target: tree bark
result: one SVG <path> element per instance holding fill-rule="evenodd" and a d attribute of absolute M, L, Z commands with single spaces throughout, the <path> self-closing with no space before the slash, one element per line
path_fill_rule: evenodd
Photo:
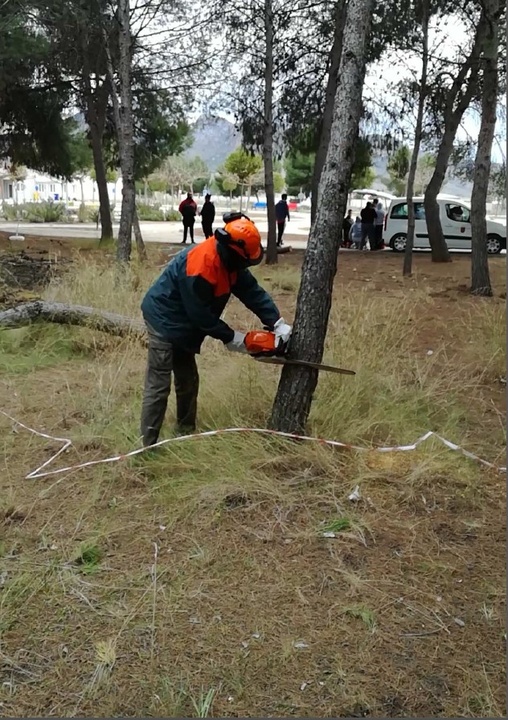
<path fill-rule="evenodd" d="M 7 328 L 17 328 L 28 325 L 36 321 L 50 322 L 59 324 L 83 326 L 119 336 L 133 335 L 139 337 L 145 337 L 145 327 L 142 321 L 133 319 L 110 312 L 83 306 L 68 305 L 54 302 L 34 301 L 35 302 L 24 303 L 17 306 L 0 312 L 0 327 Z"/>
<path fill-rule="evenodd" d="M 135 208 L 133 220 L 133 226 L 137 251 L 139 260 L 143 262 L 147 261 L 147 257 L 146 248 L 143 239 L 141 231 L 137 209 Z"/>
<path fill-rule="evenodd" d="M 436 163 L 432 177 L 425 191 L 424 202 L 427 228 L 434 262 L 450 262 L 451 259 L 441 226 L 439 208 L 437 197 L 444 181 L 456 134 L 462 118 L 477 90 L 480 56 L 486 32 L 486 23 L 485 12 L 483 11 L 477 26 L 472 49 L 467 59 L 461 66 L 447 96 L 447 102 L 444 114 L 444 128 L 436 159 Z"/>
<path fill-rule="evenodd" d="M 427 91 L 428 59 L 429 17 L 430 12 L 429 5 L 429 0 L 423 0 L 421 6 L 422 54 L 422 69 L 420 83 L 414 142 L 407 182 L 408 230 L 403 266 L 403 277 L 411 276 L 415 229 L 415 216 L 413 199 L 414 193 L 414 187 L 422 136 L 424 114 Z"/>
<path fill-rule="evenodd" d="M 107 242 L 113 239 L 113 228 L 102 142 L 103 138 L 110 87 L 107 81 L 92 89 L 91 79 L 92 75 L 90 62 L 88 40 L 88 29 L 84 24 L 81 28 L 81 48 L 83 64 L 83 70 L 81 78 L 81 86 L 85 109 L 85 113 L 90 135 L 90 139 L 99 198 L 99 212 L 101 224 L 101 234 L 100 243 Z"/>
<path fill-rule="evenodd" d="M 483 71 L 483 82 L 481 108 L 481 123 L 478 140 L 471 203 L 471 219 L 472 247 L 471 264 L 472 294 L 483 296 L 493 296 L 488 265 L 486 208 L 491 162 L 492 147 L 495 133 L 498 86 L 498 15 L 501 3 L 495 1 L 487 3 L 489 28 L 485 43 L 481 67 Z"/>
<path fill-rule="evenodd" d="M 274 264 L 278 263 L 276 228 L 275 202 L 273 160 L 273 69 L 274 65 L 273 56 L 273 15 L 272 0 L 264 0 L 265 52 L 264 95 L 264 134 L 263 151 L 264 173 L 268 228 L 266 260 L 266 264 Z"/>
<path fill-rule="evenodd" d="M 90 137 L 90 141 L 94 163 L 95 177 L 98 190 L 99 200 L 99 211 L 101 223 L 101 235 L 100 242 L 107 242 L 113 238 L 113 228 L 105 165 L 104 160 L 102 143 L 104 126 L 104 118 L 98 115 L 103 110 L 97 106 L 97 99 L 91 94 L 86 97 L 87 107 L 87 122 L 89 127 Z"/>
<path fill-rule="evenodd" d="M 374 0 L 350 0 L 348 7 L 338 85 L 335 97 L 329 143 L 319 185 L 317 213 L 312 226 L 303 264 L 301 284 L 299 289 L 294 327 L 289 349 L 289 357 L 318 362 L 322 360 L 341 236 L 342 224 L 346 209 L 347 197 L 354 159 L 354 142 L 357 135 L 362 109 L 362 91 L 365 74 L 365 60 Z M 309 369 L 287 366 L 283 370 L 272 412 L 270 427 L 290 432 L 304 432 L 318 378 L 318 371 Z"/>
<path fill-rule="evenodd" d="M 336 7 L 336 13 L 334 37 L 333 43 L 330 53 L 330 65 L 325 96 L 325 104 L 320 129 L 319 143 L 317 148 L 311 184 L 311 224 L 315 221 L 317 207 L 319 183 L 326 157 L 329 141 L 334 109 L 334 103 L 337 90 L 339 69 L 341 60 L 344 29 L 346 18 L 346 1 L 338 0 Z"/>
<path fill-rule="evenodd" d="M 116 94 L 114 79 L 114 70 L 106 31 L 103 27 L 105 48 L 107 59 L 108 73 L 111 89 L 119 149 L 122 178 L 122 203 L 117 245 L 117 260 L 121 263 L 129 262 L 131 254 L 132 242 L 132 231 L 135 212 L 134 142 L 134 128 L 132 102 L 131 73 L 132 52 L 131 47 L 130 16 L 130 0 L 119 0 L 117 14 L 119 29 L 118 39 L 119 53 L 118 72 L 120 91 L 120 103 Z"/>

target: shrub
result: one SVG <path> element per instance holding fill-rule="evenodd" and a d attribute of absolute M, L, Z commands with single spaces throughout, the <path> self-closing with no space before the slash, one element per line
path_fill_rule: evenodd
<path fill-rule="evenodd" d="M 13 221 L 18 219 L 18 213 L 20 218 L 22 217 L 21 208 L 23 206 L 17 205 L 11 205 L 3 202 L 2 211 L 2 216 L 8 221 Z"/>
<path fill-rule="evenodd" d="M 8 221 L 20 219 L 32 223 L 48 223 L 61 222 L 66 220 L 68 215 L 64 204 L 49 201 L 40 203 L 32 202 L 15 205 L 10 205 L 4 204 L 3 209 L 3 214 Z"/>
<path fill-rule="evenodd" d="M 98 217 L 98 209 L 94 206 L 90 205 L 80 204 L 77 215 L 78 217 L 78 222 L 81 223 L 96 222 L 96 218 Z"/>
<path fill-rule="evenodd" d="M 166 220 L 169 221 L 177 221 L 181 220 L 181 216 L 179 212 L 178 211 L 173 209 L 166 213 Z"/>
<path fill-rule="evenodd" d="M 158 207 L 142 203 L 137 204 L 137 208 L 138 216 L 140 221 L 164 221 L 165 217 L 163 211 Z"/>

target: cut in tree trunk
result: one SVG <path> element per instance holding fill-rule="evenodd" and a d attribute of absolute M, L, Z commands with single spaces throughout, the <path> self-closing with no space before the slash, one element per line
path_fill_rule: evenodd
<path fill-rule="evenodd" d="M 289 357 L 321 363 L 323 354 L 342 230 L 354 157 L 354 142 L 357 135 L 362 108 L 362 92 L 365 74 L 365 60 L 374 0 L 349 0 L 338 86 L 335 98 L 329 144 L 319 186 L 317 213 L 311 230 L 303 264 L 301 284 L 298 295 L 295 321 L 289 349 Z M 283 369 L 269 424 L 272 428 L 289 432 L 304 432 L 318 378 L 318 371 L 311 369 L 287 366 Z"/>
<path fill-rule="evenodd" d="M 340 0 L 336 5 L 335 27 L 333 43 L 330 53 L 330 64 L 326 89 L 324 110 L 320 125 L 319 143 L 317 148 L 311 184 L 311 225 L 316 216 L 319 183 L 326 157 L 333 117 L 335 96 L 337 91 L 338 75 L 341 60 L 345 21 L 346 17 L 346 3 Z"/>
<path fill-rule="evenodd" d="M 415 229 L 415 215 L 413 199 L 414 193 L 414 187 L 422 136 L 424 113 L 427 92 L 428 56 L 429 18 L 430 11 L 429 0 L 422 0 L 421 7 L 422 53 L 422 71 L 420 81 L 417 115 L 413 150 L 408 174 L 407 185 L 408 227 L 407 238 L 403 266 L 403 276 L 411 276 Z"/>
<path fill-rule="evenodd" d="M 451 261 L 441 224 L 439 206 L 437 200 L 438 195 L 444 182 L 457 131 L 463 116 L 477 90 L 479 69 L 479 61 L 486 32 L 486 21 L 485 12 L 483 11 L 476 28 L 473 45 L 469 55 L 460 67 L 456 77 L 447 95 L 447 100 L 444 112 L 444 128 L 436 159 L 436 163 L 432 177 L 425 191 L 424 202 L 427 228 L 434 262 L 447 262 Z"/>
<path fill-rule="evenodd" d="M 481 121 L 475 161 L 474 178 L 471 201 L 471 222 L 472 244 L 471 267 L 471 294 L 483 296 L 493 296 L 488 263 L 486 207 L 491 163 L 492 147 L 495 133 L 498 87 L 498 54 L 499 50 L 498 29 L 498 17 L 501 3 L 495 1 L 485 3 L 488 12 L 489 28 L 485 42 L 481 68 L 483 72 L 483 80 L 481 106 Z"/>
<path fill-rule="evenodd" d="M 144 337 L 146 331 L 143 321 L 133 319 L 110 312 L 89 307 L 42 301 L 35 301 L 21 304 L 15 307 L 0 312 L 0 327 L 7 328 L 17 328 L 28 325 L 36 321 L 48 322 L 60 324 L 82 326 L 120 336 L 132 335 L 139 337 Z"/>
<path fill-rule="evenodd" d="M 264 98 L 264 131 L 263 154 L 265 190 L 267 207 L 267 216 L 268 226 L 266 264 L 276 264 L 278 260 L 277 247 L 275 201 L 273 161 L 273 68 L 274 64 L 273 57 L 273 23 L 272 0 L 265 0 L 264 5 L 265 49 Z"/>
<path fill-rule="evenodd" d="M 138 257 L 141 262 L 145 262 L 147 258 L 146 248 L 143 239 L 141 231 L 137 210 L 135 207 L 133 222 L 133 226 Z"/>

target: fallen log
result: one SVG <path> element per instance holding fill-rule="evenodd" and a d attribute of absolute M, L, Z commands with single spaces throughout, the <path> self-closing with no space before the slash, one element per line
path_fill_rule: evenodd
<path fill-rule="evenodd" d="M 285 254 L 291 252 L 292 252 L 292 248 L 289 244 L 288 246 L 281 246 L 277 247 L 277 254 Z"/>
<path fill-rule="evenodd" d="M 89 307 L 36 300 L 36 301 L 24 303 L 0 312 L 0 328 L 17 328 L 28 325 L 34 322 L 48 322 L 66 325 L 82 326 L 101 331 L 114 335 L 122 337 L 129 335 L 142 338 L 146 333 L 144 324 L 141 320 L 137 320 L 114 313 Z"/>

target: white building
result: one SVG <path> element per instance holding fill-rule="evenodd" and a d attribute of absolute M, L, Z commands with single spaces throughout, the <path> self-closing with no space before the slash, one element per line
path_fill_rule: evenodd
<path fill-rule="evenodd" d="M 4 162 L 0 164 L 0 203 L 19 204 L 28 202 L 57 201 L 63 201 L 67 203 L 74 203 L 99 204 L 97 184 L 88 174 L 81 179 L 75 179 L 67 181 L 40 172 L 27 169 L 21 179 L 16 179 L 11 175 L 8 163 Z M 121 178 L 115 183 L 108 183 L 108 191 L 111 205 L 115 205 L 116 201 L 121 202 L 122 185 Z"/>

